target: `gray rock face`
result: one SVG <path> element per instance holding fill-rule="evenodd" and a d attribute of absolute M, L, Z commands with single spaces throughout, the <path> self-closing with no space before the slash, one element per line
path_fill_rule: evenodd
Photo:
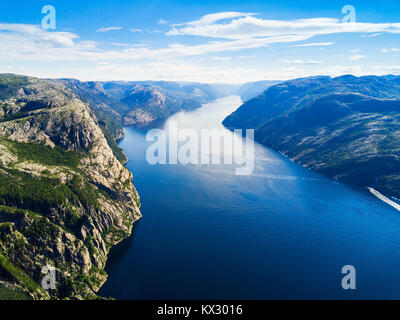
<path fill-rule="evenodd" d="M 129 95 L 121 101 L 129 105 L 136 107 L 132 110 L 128 111 L 126 115 L 123 118 L 124 125 L 132 125 L 130 124 L 149 122 L 161 117 L 166 117 L 169 113 L 166 103 L 166 98 L 164 94 L 160 91 L 148 88 L 139 88 L 134 89 Z"/>
<path fill-rule="evenodd" d="M 0 100 L 0 183 L 15 183 L 16 192 L 21 193 L 24 201 L 20 201 L 0 188 L 0 231 L 6 235 L 0 242 L 0 253 L 17 268 L 23 270 L 35 283 L 40 283 L 40 270 L 46 264 L 53 265 L 57 271 L 57 289 L 49 291 L 51 297 L 83 298 L 93 295 L 107 278 L 103 270 L 110 247 L 130 235 L 133 223 L 141 217 L 139 197 L 133 184 L 133 176 L 115 157 L 104 136 L 91 109 L 72 92 L 63 86 L 29 77 L 26 82 L 5 99 Z M 39 202 L 37 193 L 30 191 L 30 187 L 38 183 L 49 186 L 53 190 Z M 45 298 L 50 296 L 41 289 L 34 290 L 11 275 L 11 279 L 20 285 L 35 298 Z M 17 239 L 25 249 L 19 250 L 14 246 Z M 32 154 L 25 152 L 26 148 L 32 150 Z M 70 159 L 77 159 L 77 163 L 71 163 Z M 44 231 L 40 233 L 39 224 Z"/>

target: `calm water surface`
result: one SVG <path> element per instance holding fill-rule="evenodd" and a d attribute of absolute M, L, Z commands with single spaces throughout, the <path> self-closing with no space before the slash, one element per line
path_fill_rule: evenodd
<path fill-rule="evenodd" d="M 170 165 L 151 165 L 146 162 L 146 151 L 151 142 L 146 142 L 146 132 L 153 127 L 164 128 L 171 121 L 177 121 L 179 128 L 223 128 L 221 124 L 223 119 L 241 104 L 240 97 L 230 96 L 205 105 L 196 111 L 179 113 L 163 121 L 141 128 L 125 128 L 126 137 L 120 144 L 130 158 L 127 167 L 134 173 L 134 182 L 141 197 L 143 218 L 135 225 L 133 235 L 111 250 L 106 270 L 110 277 L 99 293 L 104 296 L 112 296 L 119 299 L 229 299 L 382 298 L 400 298 L 400 213 L 374 197 L 367 191 L 336 183 L 297 165 L 279 154 L 260 145 L 256 145 L 255 170 L 251 176 L 236 176 L 232 166 Z M 357 289 L 344 291 L 341 287 L 341 267 L 348 264 L 354 265 L 357 272 Z"/>

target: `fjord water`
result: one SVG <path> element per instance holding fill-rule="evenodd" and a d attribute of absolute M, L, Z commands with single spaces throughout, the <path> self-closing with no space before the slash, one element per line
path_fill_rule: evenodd
<path fill-rule="evenodd" d="M 146 150 L 151 143 L 145 140 L 148 129 L 167 127 L 170 121 L 176 121 L 179 128 L 222 128 L 221 121 L 241 104 L 240 97 L 231 96 L 204 105 L 198 110 L 176 114 L 166 120 L 141 128 L 125 127 L 126 136 L 120 144 L 130 159 L 126 166 L 133 172 L 135 185 L 141 197 L 143 219 L 135 224 L 133 235 L 112 249 L 106 267 L 109 278 L 98 294 L 119 299 L 314 299 L 328 298 L 337 299 L 370 298 L 387 299 L 400 298 L 400 212 L 377 199 L 366 190 L 337 183 L 301 167 L 279 154 L 260 145 L 255 145 L 255 169 L 251 176 L 238 176 L 234 174 L 234 166 L 212 165 L 149 165 L 146 160 Z M 341 270 L 344 265 L 353 265 L 356 269 L 356 290 L 343 290 L 341 284 L 342 277 Z"/>

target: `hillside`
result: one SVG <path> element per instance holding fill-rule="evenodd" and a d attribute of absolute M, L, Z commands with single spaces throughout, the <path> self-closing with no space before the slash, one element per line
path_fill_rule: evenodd
<path fill-rule="evenodd" d="M 82 100 L 90 104 L 100 121 L 108 125 L 116 138 L 122 137 L 122 126 L 148 122 L 167 117 L 182 110 L 193 110 L 200 107 L 202 103 L 209 102 L 219 97 L 227 95 L 231 91 L 231 86 L 227 85 L 212 85 L 196 83 L 157 81 L 131 82 L 114 81 L 106 82 L 82 82 L 78 80 L 70 79 L 50 80 L 65 85 L 78 95 Z"/>
<path fill-rule="evenodd" d="M 242 100 L 245 102 L 257 96 L 266 90 L 270 87 L 279 83 L 283 81 L 272 81 L 266 80 L 264 81 L 260 81 L 245 83 L 236 88 L 235 93 L 240 96 L 241 96 Z"/>
<path fill-rule="evenodd" d="M 255 98 L 248 101 L 224 120 L 223 124 L 229 128 L 255 128 L 255 139 L 264 145 L 282 153 L 297 162 L 309 168 L 339 181 L 365 187 L 372 187 L 387 195 L 400 198 L 400 77 L 392 76 L 374 76 L 356 77 L 348 75 L 335 78 L 325 77 L 314 77 L 292 80 L 273 86 Z"/>
<path fill-rule="evenodd" d="M 109 248 L 129 235 L 134 221 L 140 218 L 139 197 L 132 182 L 132 174 L 116 158 L 92 110 L 75 93 L 63 86 L 35 78 L 10 75 L 0 75 L 0 264 L 0 278 L 3 289 L 10 286 L 34 298 L 85 298 L 96 297 L 95 293 L 106 279 L 104 269 Z M 57 288 L 48 292 L 41 288 L 42 269 L 46 264 L 56 268 Z"/>

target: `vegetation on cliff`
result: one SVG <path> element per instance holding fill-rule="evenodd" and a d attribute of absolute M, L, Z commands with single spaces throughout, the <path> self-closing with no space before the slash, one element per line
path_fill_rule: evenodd
<path fill-rule="evenodd" d="M 109 248 L 130 234 L 134 220 L 140 218 L 138 195 L 132 183 L 132 174 L 120 163 L 126 160 L 116 145 L 114 137 L 105 124 L 100 125 L 94 112 L 71 91 L 63 86 L 48 81 L 11 75 L 0 75 L 0 284 L 0 295 L 11 297 L 20 294 L 37 299 L 60 298 L 94 298 L 98 289 L 106 279 L 104 268 Z M 42 269 L 46 264 L 56 269 L 56 289 L 45 290 L 41 287 Z"/>
<path fill-rule="evenodd" d="M 273 86 L 257 97 L 248 101 L 224 120 L 223 124 L 230 128 L 254 128 L 256 140 L 286 155 L 295 161 L 309 168 L 340 181 L 365 187 L 372 187 L 387 195 L 400 199 L 400 77 L 392 76 L 373 76 L 357 77 L 349 75 L 335 78 L 325 77 L 313 77 L 289 81 Z"/>

